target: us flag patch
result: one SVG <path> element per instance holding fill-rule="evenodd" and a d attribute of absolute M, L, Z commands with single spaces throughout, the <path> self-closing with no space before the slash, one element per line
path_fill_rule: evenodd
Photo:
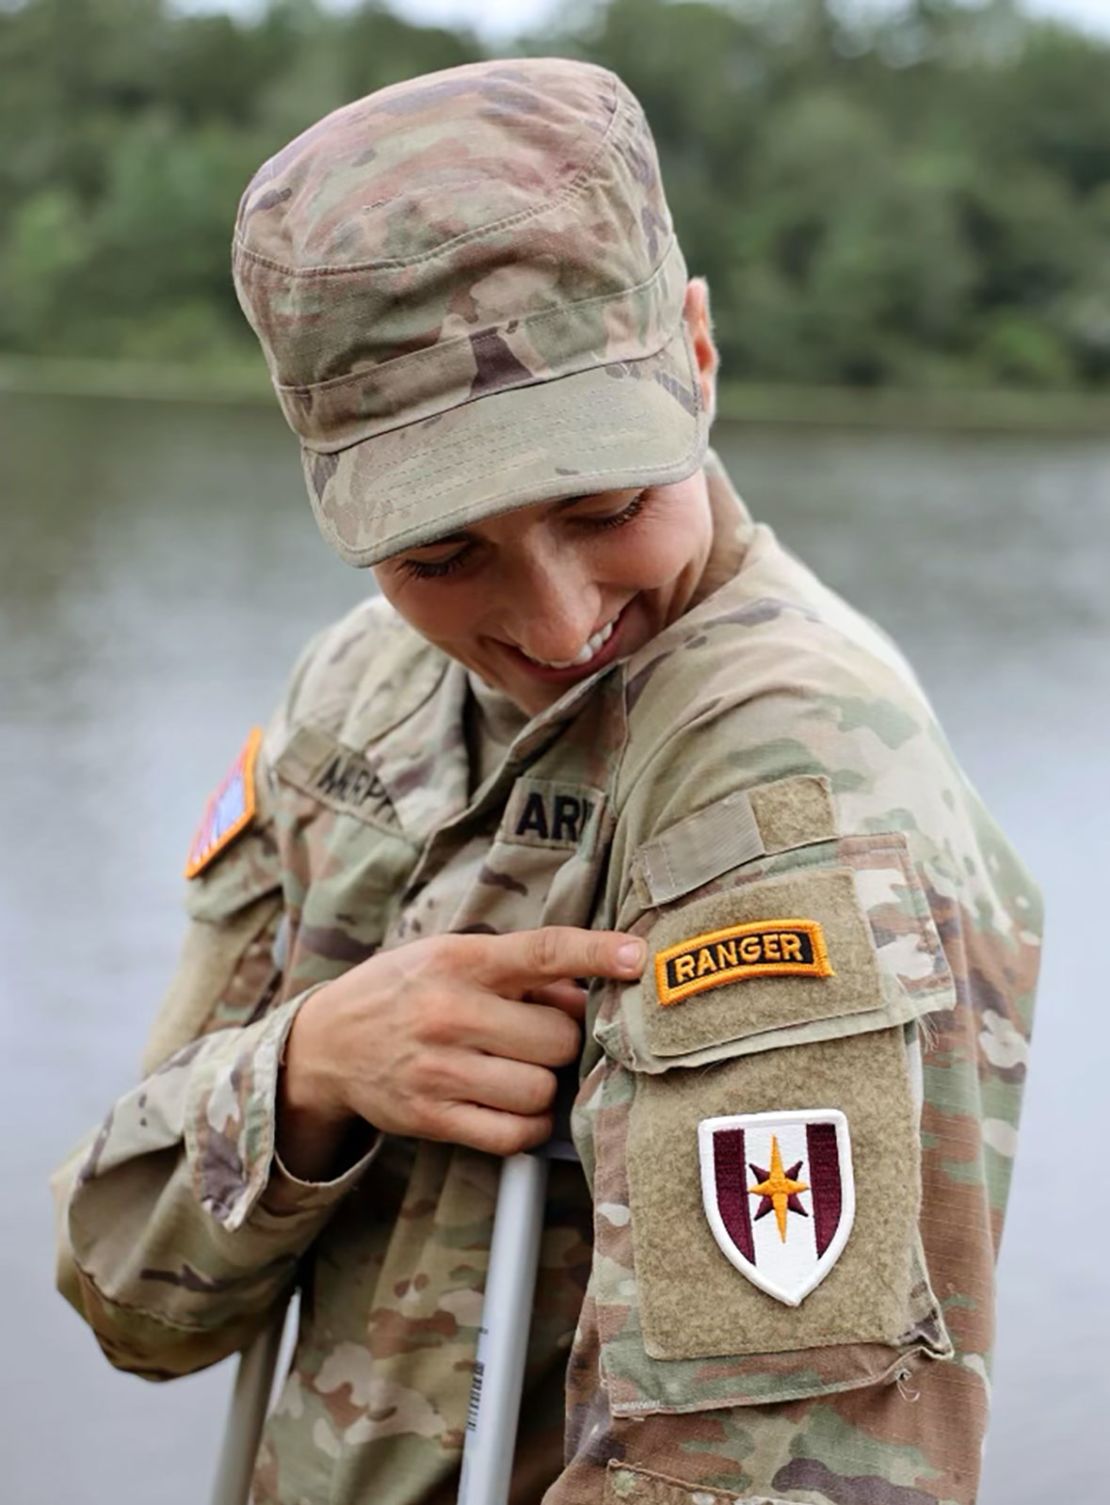
<path fill-rule="evenodd" d="M 700 1121 L 698 1127 L 703 1203 L 713 1236 L 725 1257 L 756 1286 L 785 1304 L 795 1307 L 824 1279 L 844 1249 L 854 1220 L 855 1195 L 848 1121 L 838 1109 L 819 1109 L 723 1116 Z"/>
<path fill-rule="evenodd" d="M 256 812 L 255 766 L 263 735 L 261 728 L 254 728 L 222 781 L 209 799 L 201 822 L 192 840 L 185 869 L 185 878 L 192 879 L 203 871 L 250 823 Z"/>

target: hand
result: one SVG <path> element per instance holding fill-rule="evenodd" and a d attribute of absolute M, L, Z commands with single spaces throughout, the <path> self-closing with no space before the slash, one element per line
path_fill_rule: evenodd
<path fill-rule="evenodd" d="M 578 1058 L 586 994 L 573 977 L 608 977 L 630 981 L 641 975 L 645 944 L 631 935 L 558 926 L 501 936 L 441 935 L 380 952 L 312 995 L 300 1009 L 288 1038 L 279 1107 L 279 1152 L 293 1173 L 315 1180 L 356 1116 L 387 1132 L 457 1143 L 500 1156 L 535 1147 L 550 1137 L 557 1068 Z"/>

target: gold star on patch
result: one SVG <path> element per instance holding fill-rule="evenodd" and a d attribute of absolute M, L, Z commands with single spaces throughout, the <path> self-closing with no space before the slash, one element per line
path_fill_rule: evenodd
<path fill-rule="evenodd" d="M 758 1195 L 763 1198 L 752 1220 L 757 1221 L 774 1210 L 781 1242 L 785 1242 L 787 1237 L 787 1215 L 790 1210 L 808 1218 L 808 1215 L 798 1199 L 798 1194 L 809 1189 L 809 1184 L 796 1179 L 802 1164 L 800 1160 L 784 1173 L 777 1136 L 772 1135 L 771 1166 L 769 1170 L 750 1164 L 751 1173 L 759 1178 L 757 1184 L 748 1188 L 749 1195 Z"/>

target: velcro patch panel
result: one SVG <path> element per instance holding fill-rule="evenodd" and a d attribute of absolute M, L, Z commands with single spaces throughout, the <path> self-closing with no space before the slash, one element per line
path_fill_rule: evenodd
<path fill-rule="evenodd" d="M 678 1055 L 773 1030 L 854 1013 L 881 1011 L 883 992 L 873 940 L 850 869 L 809 868 L 724 889 L 661 914 L 647 939 L 655 962 L 644 976 L 643 997 L 646 1044 L 656 1056 Z"/>

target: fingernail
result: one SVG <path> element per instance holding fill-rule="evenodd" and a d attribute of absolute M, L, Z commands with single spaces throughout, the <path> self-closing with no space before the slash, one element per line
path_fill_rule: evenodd
<path fill-rule="evenodd" d="M 618 964 L 623 968 L 639 971 L 642 969 L 646 954 L 646 946 L 643 941 L 638 939 L 625 942 L 618 948 L 617 955 Z"/>

